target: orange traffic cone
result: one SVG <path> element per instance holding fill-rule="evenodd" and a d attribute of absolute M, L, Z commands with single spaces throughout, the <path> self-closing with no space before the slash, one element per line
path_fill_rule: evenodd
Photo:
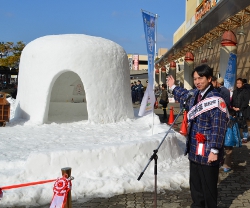
<path fill-rule="evenodd" d="M 183 120 L 182 125 L 181 123 L 180 133 L 185 136 L 187 135 L 187 125 L 188 127 L 187 118 L 187 113 L 188 112 L 184 111 Z"/>
<path fill-rule="evenodd" d="M 174 116 L 173 109 L 173 105 L 170 110 L 169 118 L 168 123 L 170 126 L 174 121 Z"/>
<path fill-rule="evenodd" d="M 154 106 L 155 109 L 159 108 L 158 107 L 158 101 L 156 99 Z"/>

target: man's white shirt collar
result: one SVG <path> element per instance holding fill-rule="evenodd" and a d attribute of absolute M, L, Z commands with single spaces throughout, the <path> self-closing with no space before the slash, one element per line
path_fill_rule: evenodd
<path fill-rule="evenodd" d="M 205 90 L 201 91 L 200 91 L 202 98 L 206 92 L 210 87 L 212 85 L 209 85 Z"/>

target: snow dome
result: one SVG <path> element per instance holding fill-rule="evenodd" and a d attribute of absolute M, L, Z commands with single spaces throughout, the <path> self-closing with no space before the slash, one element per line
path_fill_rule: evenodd
<path fill-rule="evenodd" d="M 129 71 L 129 67 L 127 55 L 123 48 L 117 44 L 107 39 L 79 34 L 67 34 L 65 35 L 54 35 L 41 37 L 29 43 L 22 52 L 19 69 L 19 79 L 17 101 L 17 108 L 15 118 L 23 118 L 38 123 L 43 123 L 57 121 L 63 122 L 85 120 L 97 123 L 106 123 L 115 122 L 133 117 L 133 109 L 131 100 Z"/>

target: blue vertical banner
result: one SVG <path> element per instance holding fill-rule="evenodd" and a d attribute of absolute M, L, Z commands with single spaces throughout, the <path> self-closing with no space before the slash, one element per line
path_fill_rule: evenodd
<path fill-rule="evenodd" d="M 148 85 L 152 86 L 153 89 L 154 83 L 154 64 L 155 46 L 155 16 L 152 16 L 142 11 L 142 15 L 143 19 L 144 28 L 146 43 L 147 50 L 148 56 Z"/>
<path fill-rule="evenodd" d="M 237 62 L 237 58 L 236 54 L 232 53 L 230 53 L 229 58 L 227 69 L 225 75 L 224 82 L 224 86 L 232 92 L 233 91 L 236 79 L 236 74 Z"/>
<path fill-rule="evenodd" d="M 146 91 L 142 100 L 138 116 L 143 116 L 153 112 L 154 110 L 155 97 L 154 92 L 154 65 L 155 45 L 155 20 L 155 16 L 152 16 L 142 11 L 142 13 L 144 28 L 146 42 L 148 57 L 148 85 Z"/>

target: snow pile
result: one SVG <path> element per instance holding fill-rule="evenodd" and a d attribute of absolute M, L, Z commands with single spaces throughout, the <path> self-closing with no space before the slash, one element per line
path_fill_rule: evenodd
<path fill-rule="evenodd" d="M 130 119 L 116 123 L 95 125 L 87 121 L 83 121 L 68 123 L 55 123 L 38 125 L 26 120 L 13 120 L 5 127 L 1 129 L 0 135 L 1 139 L 0 152 L 0 166 L 3 168 L 0 170 L 1 186 L 6 186 L 10 185 L 57 178 L 61 175 L 60 169 L 64 167 L 71 167 L 75 180 L 73 180 L 72 199 L 77 200 L 95 197 L 106 197 L 118 194 L 143 191 L 153 191 L 154 185 L 154 172 L 153 174 L 154 161 L 152 161 L 140 181 L 136 180 L 146 165 L 153 152 L 158 146 L 168 128 L 167 125 L 160 124 L 157 115 L 153 116 L 155 120 L 154 133 L 152 136 L 152 117 L 149 115 L 141 118 Z M 160 149 L 158 155 L 158 189 L 177 189 L 181 186 L 188 187 L 188 162 L 187 158 L 183 156 L 184 146 L 184 137 L 177 133 L 171 132 L 167 137 Z M 23 205 L 30 205 L 35 206 L 49 204 L 53 195 L 52 191 L 53 183 L 46 184 L 4 191 L 4 195 L 0 203 L 0 207 Z M 12 103 L 11 113 L 15 112 L 13 99 L 8 101 Z"/>

